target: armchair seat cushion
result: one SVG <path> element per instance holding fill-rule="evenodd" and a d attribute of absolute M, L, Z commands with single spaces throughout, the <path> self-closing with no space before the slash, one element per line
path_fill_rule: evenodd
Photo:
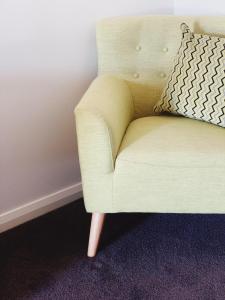
<path fill-rule="evenodd" d="M 225 167 L 225 130 L 221 128 L 198 121 L 188 119 L 183 117 L 163 116 L 152 116 L 150 117 L 140 118 L 131 123 L 123 140 L 117 159 L 117 165 L 121 160 L 130 161 L 131 163 L 142 164 L 148 164 L 152 166 L 185 167 Z"/>
<path fill-rule="evenodd" d="M 113 205 L 114 211 L 166 212 L 193 213 L 210 213 L 225 212 L 225 184 L 224 180 L 225 164 L 225 132 L 223 128 L 203 122 L 182 117 L 172 116 L 152 116 L 141 118 L 131 122 L 124 137 L 116 160 L 113 183 Z"/>

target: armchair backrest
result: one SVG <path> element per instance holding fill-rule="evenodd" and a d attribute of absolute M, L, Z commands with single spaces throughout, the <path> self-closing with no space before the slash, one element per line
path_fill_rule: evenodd
<path fill-rule="evenodd" d="M 205 33 L 220 36 L 225 36 L 225 16 L 202 16 L 198 17 L 194 16 L 165 16 L 145 16 L 119 17 L 101 20 L 97 25 L 98 70 L 100 74 L 113 74 L 126 80 L 129 85 L 133 95 L 135 108 L 136 117 L 146 116 L 152 114 L 152 109 L 155 103 L 159 98 L 165 85 L 165 81 L 172 67 L 174 58 L 180 44 L 181 37 L 180 24 L 184 21 L 195 33 Z"/>

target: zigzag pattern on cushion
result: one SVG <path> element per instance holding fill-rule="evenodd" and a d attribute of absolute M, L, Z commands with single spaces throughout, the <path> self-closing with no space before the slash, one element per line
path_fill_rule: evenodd
<path fill-rule="evenodd" d="M 181 44 L 174 62 L 174 67 L 163 92 L 160 100 L 154 107 L 154 112 L 169 112 L 175 114 L 179 114 L 188 117 L 209 122 L 220 126 L 225 127 L 225 38 L 214 37 L 206 35 L 192 33 L 186 23 L 181 23 L 182 37 Z"/>

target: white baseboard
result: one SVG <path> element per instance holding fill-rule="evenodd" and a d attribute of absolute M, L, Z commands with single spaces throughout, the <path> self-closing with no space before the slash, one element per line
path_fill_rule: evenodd
<path fill-rule="evenodd" d="M 26 222 L 44 214 L 69 203 L 82 197 L 82 187 L 81 182 L 72 185 L 53 193 L 45 196 L 11 210 L 4 213 L 0 214 L 0 233 Z"/>

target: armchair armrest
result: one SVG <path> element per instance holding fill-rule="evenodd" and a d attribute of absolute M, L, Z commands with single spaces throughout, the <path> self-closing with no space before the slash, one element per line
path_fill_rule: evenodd
<path fill-rule="evenodd" d="M 78 143 L 79 156 L 85 202 L 87 210 L 90 211 L 96 208 L 94 198 L 91 204 L 89 200 L 94 193 L 100 194 L 104 194 L 104 189 L 112 185 L 108 175 L 113 172 L 115 159 L 121 142 L 127 127 L 132 119 L 134 110 L 132 96 L 126 82 L 118 78 L 109 75 L 105 75 L 96 78 L 90 86 L 78 105 L 75 109 L 75 114 Z M 106 194 L 111 192 L 105 191 Z"/>
<path fill-rule="evenodd" d="M 83 156 L 88 163 L 87 167 L 93 165 L 98 166 L 105 173 L 112 172 L 114 168 L 114 162 L 123 136 L 128 125 L 133 117 L 133 103 L 131 94 L 127 85 L 124 81 L 113 76 L 105 75 L 96 78 L 90 86 L 78 105 L 75 110 L 77 133 L 78 138 L 79 154 L 82 165 L 83 160 Z"/>

